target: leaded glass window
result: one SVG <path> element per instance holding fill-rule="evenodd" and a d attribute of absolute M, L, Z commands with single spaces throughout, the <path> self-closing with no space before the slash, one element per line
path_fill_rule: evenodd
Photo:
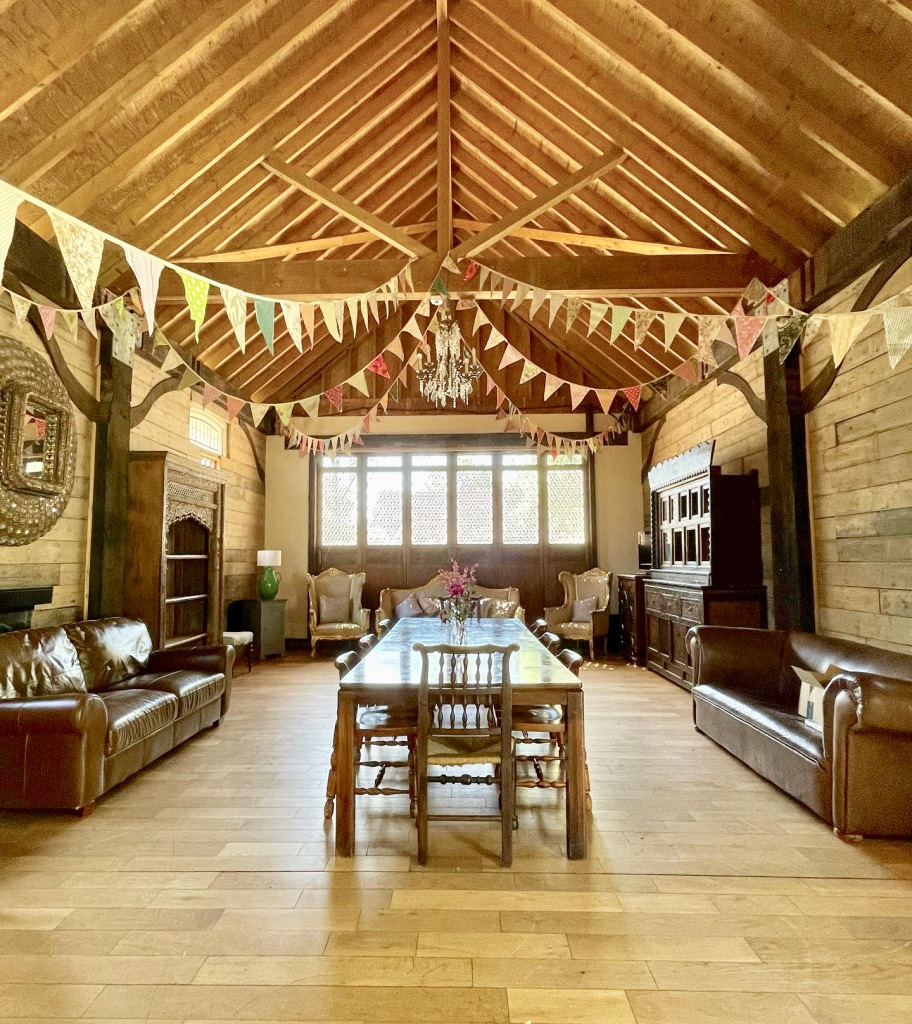
<path fill-rule="evenodd" d="M 403 475 L 401 471 L 368 471 L 366 483 L 366 503 L 367 545 L 372 546 L 401 546 L 403 537 Z"/>
<path fill-rule="evenodd" d="M 325 472 L 322 477 L 320 520 L 321 524 L 321 542 L 323 546 L 354 547 L 358 542 L 358 475 L 355 470 Z"/>

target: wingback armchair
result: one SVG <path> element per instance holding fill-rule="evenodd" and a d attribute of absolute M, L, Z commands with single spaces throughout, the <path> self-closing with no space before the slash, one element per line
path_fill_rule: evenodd
<path fill-rule="evenodd" d="M 594 660 L 595 639 L 608 636 L 611 587 L 613 574 L 599 568 L 593 568 L 581 574 L 574 574 L 563 570 L 559 576 L 564 592 L 563 605 L 546 608 L 544 614 L 549 630 L 563 639 L 578 642 L 588 641 L 590 658 Z M 580 602 L 594 603 L 591 609 L 581 607 Z"/>
<path fill-rule="evenodd" d="M 368 632 L 370 625 L 370 612 L 362 607 L 362 594 L 365 578 L 365 573 L 347 574 L 336 568 L 329 568 L 318 575 L 306 574 L 309 611 L 309 626 L 312 656 L 315 658 L 318 642 L 329 641 L 356 640 Z"/>

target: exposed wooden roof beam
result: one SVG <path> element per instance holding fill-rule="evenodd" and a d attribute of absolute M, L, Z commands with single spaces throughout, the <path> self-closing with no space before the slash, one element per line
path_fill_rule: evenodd
<path fill-rule="evenodd" d="M 526 223 L 586 186 L 592 181 L 616 167 L 625 159 L 626 154 L 618 148 L 601 154 L 581 167 L 573 174 L 538 195 L 470 239 L 454 248 L 453 257 L 457 259 L 475 256 L 507 235 L 511 229 Z"/>
<path fill-rule="evenodd" d="M 431 250 L 421 243 L 416 241 L 397 228 L 337 193 L 286 162 L 273 158 L 262 160 L 264 167 L 281 179 L 319 200 L 340 214 L 348 218 L 408 255 L 417 258 L 431 254 Z"/>
<path fill-rule="evenodd" d="M 437 34 L 437 251 L 441 260 L 453 245 L 452 200 L 452 165 L 451 116 L 451 57 L 448 0 L 436 0 Z"/>

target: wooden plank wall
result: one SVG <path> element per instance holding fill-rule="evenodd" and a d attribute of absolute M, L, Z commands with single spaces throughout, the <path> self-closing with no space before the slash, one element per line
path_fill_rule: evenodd
<path fill-rule="evenodd" d="M 93 438 L 92 424 L 74 408 L 77 437 L 76 473 L 72 496 L 63 515 L 49 532 L 32 544 L 19 547 L 0 547 L 0 588 L 33 583 L 54 585 L 53 602 L 37 613 L 34 620 L 37 626 L 68 620 L 80 616 L 84 607 L 89 521 L 89 501 Z M 57 334 L 59 345 L 72 371 L 82 384 L 94 394 L 96 386 L 97 343 L 87 331 L 80 329 L 78 341 L 72 340 L 66 328 L 62 327 Z M 30 324 L 18 325 L 8 295 L 4 292 L 0 298 L 0 336 L 15 338 L 47 360 L 44 349 Z"/>
<path fill-rule="evenodd" d="M 38 582 L 54 584 L 53 603 L 36 610 L 34 624 L 43 625 L 79 618 L 84 614 L 89 532 L 89 511 L 93 426 L 74 408 L 77 431 L 76 477 L 73 495 L 61 520 L 42 539 L 21 548 L 0 547 L 0 587 Z M 265 487 L 258 474 L 252 450 L 241 426 L 229 424 L 227 457 L 221 463 L 227 478 L 225 546 L 225 601 L 256 595 L 256 551 L 264 546 Z M 190 404 L 201 399 L 187 391 L 170 393 L 160 398 L 144 421 L 130 433 L 132 450 L 168 450 L 197 462 L 201 453 L 191 446 L 187 438 Z M 75 341 L 62 326 L 56 337 L 68 365 L 87 389 L 96 394 L 97 343 L 83 328 Z M 30 325 L 18 326 L 7 295 L 0 296 L 0 336 L 14 337 L 46 358 L 42 345 Z M 164 374 L 138 357 L 134 367 L 132 403 L 137 404 Z M 260 461 L 265 462 L 265 436 L 257 434 Z"/>
<path fill-rule="evenodd" d="M 769 616 L 772 623 L 771 547 L 770 518 L 765 496 L 768 485 L 768 465 L 766 447 L 766 425 L 751 410 L 743 396 L 732 386 L 710 382 L 693 396 L 670 411 L 664 424 L 660 429 L 649 468 L 705 440 L 716 439 L 714 460 L 724 473 L 741 474 L 757 469 L 763 504 L 761 518 L 763 574 L 769 597 Z M 760 398 L 764 397 L 762 353 L 758 350 L 732 369 L 748 381 L 752 389 Z M 649 484 L 644 480 L 644 521 L 649 522 Z M 648 452 L 651 439 L 656 427 L 651 427 L 643 436 L 643 451 Z"/>
<path fill-rule="evenodd" d="M 225 579 L 224 594 L 226 603 L 236 599 L 256 596 L 256 551 L 264 547 L 265 486 L 258 475 L 252 449 L 242 428 L 235 422 L 229 425 L 227 455 L 219 466 L 227 476 L 225 538 Z M 167 450 L 197 463 L 202 453 L 191 445 L 187 437 L 191 402 L 200 403 L 200 396 L 186 390 L 166 394 L 156 402 L 149 414 L 131 433 L 131 450 Z M 137 404 L 164 375 L 147 361 L 137 359 L 134 366 L 133 389 L 133 405 Z M 257 434 L 260 462 L 265 466 L 265 436 Z M 209 409 L 227 419 L 223 409 L 210 404 Z"/>

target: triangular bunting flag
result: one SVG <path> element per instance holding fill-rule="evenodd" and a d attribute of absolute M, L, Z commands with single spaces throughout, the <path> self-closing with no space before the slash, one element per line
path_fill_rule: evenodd
<path fill-rule="evenodd" d="M 517 283 L 514 298 L 510 308 L 514 312 L 522 303 L 531 291 L 531 286 L 523 283 Z"/>
<path fill-rule="evenodd" d="M 22 327 L 27 321 L 28 314 L 32 305 L 31 301 L 15 293 L 9 292 L 12 301 L 17 323 Z M 97 339 L 97 330 L 95 334 Z"/>
<path fill-rule="evenodd" d="M 149 253 L 129 245 L 124 245 L 124 254 L 136 278 L 140 291 L 143 309 L 145 313 L 148 332 L 151 336 L 154 329 L 155 311 L 161 274 L 164 267 L 163 261 Z M 91 299 L 82 305 L 92 305 Z"/>
<path fill-rule="evenodd" d="M 284 321 L 289 334 L 295 347 L 298 351 L 302 351 L 302 339 L 301 308 L 299 304 L 295 302 L 285 300 L 280 302 L 280 306 L 282 311 Z"/>
<path fill-rule="evenodd" d="M 502 370 L 506 367 L 518 361 L 523 358 L 521 353 L 511 345 L 508 342 L 505 349 L 498 368 Z"/>
<path fill-rule="evenodd" d="M 0 182 L 0 279 L 2 279 L 4 267 L 15 230 L 16 214 L 21 201 L 19 194 L 4 182 Z"/>
<path fill-rule="evenodd" d="M 695 368 L 691 360 L 686 360 L 672 370 L 671 373 L 691 383 L 696 383 L 698 378 Z"/>
<path fill-rule="evenodd" d="M 190 368 L 186 367 L 181 377 L 179 384 L 179 389 L 184 389 L 192 386 L 199 382 L 201 378 L 197 373 Z"/>
<path fill-rule="evenodd" d="M 315 339 L 315 314 L 316 308 L 313 303 L 303 303 L 300 305 L 301 319 L 310 340 L 310 346 L 312 349 Z"/>
<path fill-rule="evenodd" d="M 552 326 L 558 312 L 564 300 L 564 296 L 556 293 L 551 293 L 549 296 L 549 304 L 548 323 L 549 327 Z"/>
<path fill-rule="evenodd" d="M 251 414 L 255 426 L 258 427 L 262 422 L 271 407 L 267 404 L 250 403 Z"/>
<path fill-rule="evenodd" d="M 59 310 L 59 315 L 66 325 L 69 334 L 74 341 L 78 341 L 78 333 L 79 313 L 75 310 Z"/>
<path fill-rule="evenodd" d="M 562 385 L 565 382 L 559 378 L 548 373 L 545 374 L 544 395 L 544 400 L 547 401 Z"/>
<path fill-rule="evenodd" d="M 373 360 L 368 365 L 366 369 L 376 374 L 377 375 L 388 379 L 390 375 L 382 353 Z"/>
<path fill-rule="evenodd" d="M 664 346 L 666 350 L 670 349 L 672 344 L 686 317 L 684 313 L 663 313 L 664 327 Z"/>
<path fill-rule="evenodd" d="M 86 328 L 93 337 L 97 340 L 99 339 L 99 332 L 96 317 L 96 313 L 94 309 L 80 310 L 80 315 Z M 161 332 L 156 332 L 156 337 Z"/>
<path fill-rule="evenodd" d="M 301 407 L 305 415 L 313 419 L 319 418 L 319 411 L 320 395 L 315 395 L 299 401 L 298 403 Z"/>
<path fill-rule="evenodd" d="M 528 360 L 525 360 L 519 383 L 522 385 L 527 383 L 543 372 L 541 368 L 537 366 Z"/>
<path fill-rule="evenodd" d="M 48 340 L 52 338 L 55 332 L 56 326 L 57 310 L 53 308 L 38 304 L 38 308 L 45 334 Z"/>
<path fill-rule="evenodd" d="M 245 353 L 246 345 L 246 320 L 247 298 L 246 294 L 228 286 L 222 285 L 220 290 L 224 303 L 227 316 L 236 336 L 241 351 Z"/>
<path fill-rule="evenodd" d="M 575 410 L 580 403 L 586 396 L 590 389 L 584 385 L 573 383 L 569 383 L 571 402 L 571 409 Z"/>
<path fill-rule="evenodd" d="M 226 396 L 226 404 L 229 423 L 234 421 L 247 403 L 242 399 L 236 398 L 232 396 Z"/>
<path fill-rule="evenodd" d="M 639 350 L 647 336 L 649 328 L 657 314 L 648 310 L 635 310 L 634 315 L 634 348 Z"/>
<path fill-rule="evenodd" d="M 426 317 L 430 316 L 431 310 L 431 306 L 429 298 L 425 297 L 419 304 L 416 310 L 416 315 L 420 315 Z"/>
<path fill-rule="evenodd" d="M 532 297 L 530 309 L 530 316 L 534 317 L 545 301 L 547 294 L 545 290 L 538 288 L 532 288 Z"/>
<path fill-rule="evenodd" d="M 808 314 L 799 313 L 788 317 L 781 317 L 776 320 L 778 336 L 779 359 L 782 364 L 799 339 L 805 324 L 809 318 Z M 862 326 L 867 322 L 867 314 L 863 319 Z"/>
<path fill-rule="evenodd" d="M 191 320 L 194 325 L 194 334 L 197 342 L 199 342 L 199 334 L 201 326 L 205 318 L 210 285 L 206 280 L 186 271 L 180 270 L 179 275 L 183 284 L 186 300 Z"/>
<path fill-rule="evenodd" d="M 274 405 L 275 411 L 281 423 L 284 427 L 288 427 L 290 423 L 291 417 L 293 412 L 294 402 L 289 402 Z"/>
<path fill-rule="evenodd" d="M 274 351 L 274 330 L 275 304 L 272 300 L 255 298 L 254 303 L 256 322 L 262 333 L 265 344 L 271 355 Z"/>
<path fill-rule="evenodd" d="M 602 409 L 605 414 L 609 413 L 617 392 L 613 390 L 597 389 L 595 393 Z"/>
<path fill-rule="evenodd" d="M 336 386 L 329 389 L 325 392 L 325 396 L 332 406 L 339 412 L 341 412 L 343 403 L 342 389 L 341 386 Z"/>
<path fill-rule="evenodd" d="M 347 298 L 346 303 L 352 324 L 353 335 L 357 335 L 358 327 L 359 301 L 357 295 Z"/>
<path fill-rule="evenodd" d="M 726 319 L 720 319 L 717 337 L 717 339 L 732 349 L 737 349 L 737 344 Z"/>
<path fill-rule="evenodd" d="M 217 388 L 205 381 L 202 393 L 202 404 L 204 407 L 217 399 L 221 393 Z"/>
<path fill-rule="evenodd" d="M 345 312 L 346 304 L 344 300 L 334 300 L 332 303 L 340 336 L 337 340 L 341 341 L 345 331 Z M 355 332 L 356 324 L 353 324 L 353 335 Z"/>
<path fill-rule="evenodd" d="M 498 408 L 502 406 L 506 398 L 506 397 L 502 390 L 501 390 L 498 385 L 495 389 L 496 395 L 496 407 Z"/>
<path fill-rule="evenodd" d="M 365 329 L 369 328 L 370 324 L 369 316 L 370 316 L 368 297 L 366 294 L 360 297 L 359 302 L 359 306 Z"/>
<path fill-rule="evenodd" d="M 700 315 L 696 317 L 698 328 L 698 356 L 702 362 L 710 366 L 716 366 L 717 362 L 713 349 L 713 342 L 717 336 L 719 319 L 716 315 Z"/>
<path fill-rule="evenodd" d="M 398 334 L 389 344 L 387 347 L 387 351 L 394 356 L 401 360 L 405 359 L 401 339 L 401 338 Z"/>
<path fill-rule="evenodd" d="M 871 314 L 867 312 L 837 314 L 828 318 L 833 361 L 838 368 L 844 359 L 848 351 L 866 325 Z"/>
<path fill-rule="evenodd" d="M 626 398 L 635 411 L 638 410 L 641 398 L 641 386 L 637 385 L 626 389 L 620 389 Z"/>
<path fill-rule="evenodd" d="M 177 352 L 170 347 L 161 366 L 161 370 L 166 373 L 175 368 L 185 366 L 184 362 Z"/>
<path fill-rule="evenodd" d="M 627 323 L 633 311 L 632 307 L 622 306 L 614 306 L 611 310 L 611 335 L 610 340 L 613 345 L 617 340 Z"/>
<path fill-rule="evenodd" d="M 361 370 L 356 373 L 346 381 L 349 386 L 366 396 L 369 394 L 369 388 L 367 383 L 365 370 Z"/>
<path fill-rule="evenodd" d="M 371 315 L 373 316 L 376 323 L 380 323 L 379 302 L 377 292 L 373 292 L 368 295 L 368 304 Z"/>
<path fill-rule="evenodd" d="M 587 335 L 591 335 L 601 323 L 608 311 L 609 305 L 605 303 L 596 303 L 594 302 L 590 304 L 590 314 Z"/>
<path fill-rule="evenodd" d="M 766 322 L 763 318 L 737 314 L 733 316 L 736 344 L 740 360 L 744 359 L 750 353 Z"/>
<path fill-rule="evenodd" d="M 489 374 L 485 373 L 486 389 L 486 394 L 490 394 L 495 387 L 495 381 Z"/>
<path fill-rule="evenodd" d="M 337 320 L 335 307 L 333 301 L 319 301 L 318 304 L 328 331 L 335 340 L 340 342 L 342 339 L 341 329 Z"/>
<path fill-rule="evenodd" d="M 94 291 L 101 263 L 104 240 L 104 236 L 96 230 L 49 207 L 48 211 L 62 256 L 82 308 L 94 306 Z"/>
<path fill-rule="evenodd" d="M 405 332 L 419 339 L 423 338 L 425 333 L 417 323 L 416 317 L 413 315 L 406 323 L 402 329 Z"/>
<path fill-rule="evenodd" d="M 476 307 L 476 311 L 472 331 L 473 335 L 478 333 L 478 332 L 482 326 L 490 323 L 486 315 L 480 305 Z"/>
<path fill-rule="evenodd" d="M 575 296 L 567 299 L 566 320 L 566 330 L 569 332 L 581 309 L 582 305 L 582 299 Z"/>
<path fill-rule="evenodd" d="M 891 369 L 895 369 L 899 362 L 912 346 L 912 307 L 903 307 L 883 312 L 883 321 L 887 347 L 888 358 Z"/>
<path fill-rule="evenodd" d="M 484 347 L 485 351 L 493 348 L 505 342 L 506 340 L 505 336 L 492 325 L 492 328 Z"/>
<path fill-rule="evenodd" d="M 506 277 L 502 280 L 501 299 L 501 304 L 504 304 L 509 296 L 513 288 L 515 283 L 513 279 Z"/>

